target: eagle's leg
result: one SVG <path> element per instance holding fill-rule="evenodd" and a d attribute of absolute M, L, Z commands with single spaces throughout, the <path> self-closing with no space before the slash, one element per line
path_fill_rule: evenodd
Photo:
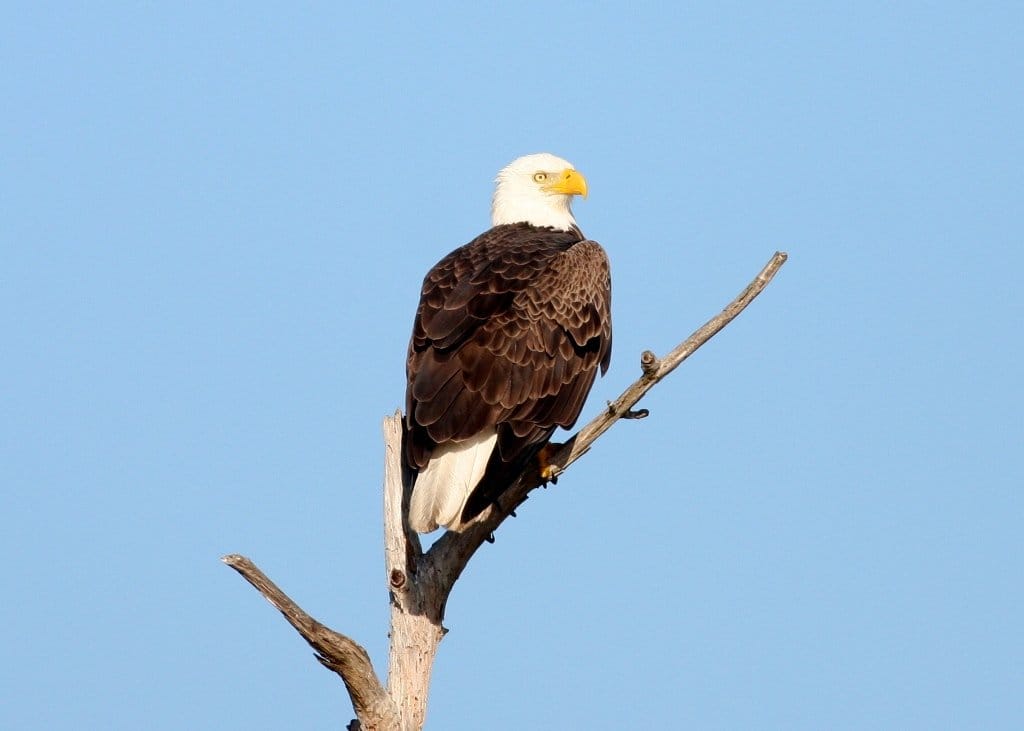
<path fill-rule="evenodd" d="M 557 476 L 560 470 L 558 466 L 551 460 L 556 452 L 561 448 L 561 444 L 549 442 L 542 447 L 537 454 L 536 458 L 537 462 L 537 470 L 541 481 L 541 485 L 546 487 L 547 483 L 557 484 Z"/>

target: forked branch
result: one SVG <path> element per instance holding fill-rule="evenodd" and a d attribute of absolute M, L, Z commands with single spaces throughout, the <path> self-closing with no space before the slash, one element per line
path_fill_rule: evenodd
<path fill-rule="evenodd" d="M 449 594 L 473 554 L 541 482 L 537 474 L 524 474 L 491 506 L 457 532 L 447 531 L 424 553 L 418 536 L 407 527 L 408 483 L 401 464 L 402 419 L 399 413 L 384 419 L 385 465 L 384 494 L 385 561 L 391 602 L 391 621 L 388 686 L 385 690 L 375 673 L 366 650 L 352 640 L 320 624 L 295 604 L 249 560 L 239 555 L 225 556 L 223 560 L 238 571 L 274 605 L 317 652 L 317 659 L 343 679 L 361 724 L 354 722 L 348 727 L 371 731 L 419 731 L 424 723 L 431 670 L 436 651 L 445 631 L 440 625 Z M 788 258 L 786 254 L 778 251 L 752 282 L 727 306 L 661 359 L 648 350 L 641 356 L 641 376 L 553 455 L 558 475 L 589 450 L 595 441 L 621 418 L 638 418 L 646 412 L 632 410 L 643 396 L 739 314 L 764 290 Z"/>

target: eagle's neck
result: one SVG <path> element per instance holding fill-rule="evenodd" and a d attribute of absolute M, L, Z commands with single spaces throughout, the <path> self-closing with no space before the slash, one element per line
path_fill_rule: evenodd
<path fill-rule="evenodd" d="M 496 226 L 505 224 L 526 223 L 540 227 L 549 227 L 563 231 L 579 230 L 570 206 L 571 196 L 565 195 L 538 195 L 535 191 L 521 192 L 498 187 L 492 201 L 492 225 Z"/>

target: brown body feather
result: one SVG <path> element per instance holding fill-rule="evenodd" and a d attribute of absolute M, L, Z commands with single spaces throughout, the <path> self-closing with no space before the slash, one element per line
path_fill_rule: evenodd
<path fill-rule="evenodd" d="M 475 516 L 508 487 L 559 426 L 569 428 L 576 422 L 599 368 L 606 372 L 611 349 L 610 274 L 604 249 L 578 232 L 541 228 L 524 223 L 497 226 L 442 259 L 425 277 L 408 352 L 407 373 L 405 460 L 414 472 L 425 468 L 436 446 L 469 439 L 486 429 L 497 428 L 498 439 L 483 478 L 473 491 L 462 514 L 463 522 Z"/>

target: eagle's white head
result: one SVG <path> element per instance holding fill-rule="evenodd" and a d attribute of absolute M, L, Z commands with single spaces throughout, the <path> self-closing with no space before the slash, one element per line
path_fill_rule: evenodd
<path fill-rule="evenodd" d="M 519 157 L 498 173 L 492 204 L 492 225 L 499 225 L 525 222 L 537 226 L 548 226 L 561 230 L 568 230 L 577 225 L 571 210 L 571 200 L 574 195 L 587 195 L 587 183 L 583 175 L 575 170 L 570 162 L 547 153 L 540 153 Z"/>

